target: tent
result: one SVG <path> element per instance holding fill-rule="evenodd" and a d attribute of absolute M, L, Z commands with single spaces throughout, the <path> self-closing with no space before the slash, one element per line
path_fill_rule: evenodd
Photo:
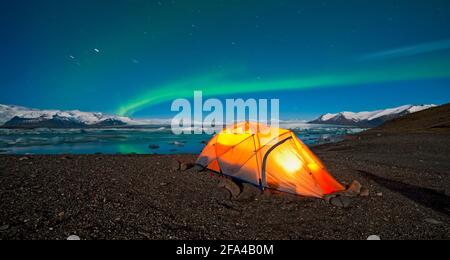
<path fill-rule="evenodd" d="M 236 124 L 225 129 L 211 139 L 202 152 L 197 161 L 198 164 L 208 169 L 257 186 L 262 189 L 269 188 L 304 196 L 322 198 L 324 195 L 344 190 L 343 186 L 332 177 L 321 162 L 310 150 L 307 146 L 300 141 L 292 131 L 268 126 L 262 124 L 245 122 Z"/>

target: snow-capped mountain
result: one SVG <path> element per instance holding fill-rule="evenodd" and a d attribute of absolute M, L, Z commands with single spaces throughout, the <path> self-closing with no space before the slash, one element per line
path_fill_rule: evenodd
<path fill-rule="evenodd" d="M 96 127 L 119 126 L 132 124 L 135 122 L 129 118 L 116 116 L 106 115 L 102 113 L 90 112 L 84 112 L 76 110 L 71 111 L 49 110 L 40 110 L 18 106 L 0 105 L 0 124 L 5 127 L 30 128 L 44 127 L 53 128 L 84 127 Z"/>
<path fill-rule="evenodd" d="M 314 120 L 309 123 L 318 124 L 346 125 L 364 127 L 373 127 L 378 126 L 382 124 L 387 121 L 406 115 L 428 109 L 437 106 L 435 105 L 420 105 L 418 106 L 410 105 L 403 106 L 381 110 L 374 111 L 358 112 L 359 113 L 351 112 L 342 112 L 335 114 L 325 114 Z"/>

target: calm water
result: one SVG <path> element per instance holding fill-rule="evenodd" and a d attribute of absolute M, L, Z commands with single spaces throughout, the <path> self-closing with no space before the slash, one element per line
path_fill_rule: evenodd
<path fill-rule="evenodd" d="M 153 126 L 134 129 L 126 129 L 122 128 L 114 129 L 46 129 L 20 130 L 0 129 L 0 154 L 93 154 L 97 153 L 108 154 L 165 154 L 188 153 L 200 153 L 206 143 L 212 136 L 206 135 L 174 135 L 168 126 Z M 358 128 L 304 124 L 296 127 L 291 127 L 300 139 L 309 145 L 340 141 L 343 135 L 356 133 L 365 130 Z"/>

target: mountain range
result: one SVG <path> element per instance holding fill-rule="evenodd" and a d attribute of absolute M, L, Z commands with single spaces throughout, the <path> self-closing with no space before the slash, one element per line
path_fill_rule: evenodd
<path fill-rule="evenodd" d="M 0 103 L 0 126 L 7 128 L 73 128 L 96 127 L 102 127 L 123 126 L 135 123 L 132 119 L 126 117 L 122 117 L 95 112 L 84 112 L 76 110 L 71 111 L 51 110 L 41 110 L 19 106 L 1 105 Z"/>
<path fill-rule="evenodd" d="M 100 128 L 125 126 L 148 125 L 165 123 L 170 124 L 170 120 L 160 120 L 156 119 L 150 120 L 134 120 L 127 117 L 106 114 L 98 112 L 84 112 L 77 110 L 66 111 L 58 110 L 42 110 L 18 106 L 0 104 L 0 126 L 4 128 L 93 128 L 98 127 Z M 417 106 L 411 105 L 406 105 L 399 107 L 367 112 L 342 112 L 334 114 L 325 114 L 314 120 L 307 123 L 320 124 L 339 125 L 354 126 L 370 128 L 378 126 L 387 121 L 392 120 L 410 114 L 431 108 L 437 105 L 421 105 Z"/>
<path fill-rule="evenodd" d="M 342 112 L 334 114 L 325 114 L 314 120 L 309 122 L 313 124 L 327 124 L 334 125 L 355 126 L 371 128 L 381 125 L 386 122 L 407 115 L 425 110 L 431 108 L 436 107 L 436 105 L 406 105 L 404 106 L 374 111 L 356 112 Z"/>

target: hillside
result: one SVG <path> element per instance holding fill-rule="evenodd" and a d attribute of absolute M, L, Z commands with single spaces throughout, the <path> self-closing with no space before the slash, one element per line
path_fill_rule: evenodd
<path fill-rule="evenodd" d="M 369 131 L 370 132 L 378 131 L 387 132 L 439 132 L 450 133 L 450 103 L 445 105 L 428 109 L 426 110 L 411 114 L 389 121 L 382 125 Z"/>

